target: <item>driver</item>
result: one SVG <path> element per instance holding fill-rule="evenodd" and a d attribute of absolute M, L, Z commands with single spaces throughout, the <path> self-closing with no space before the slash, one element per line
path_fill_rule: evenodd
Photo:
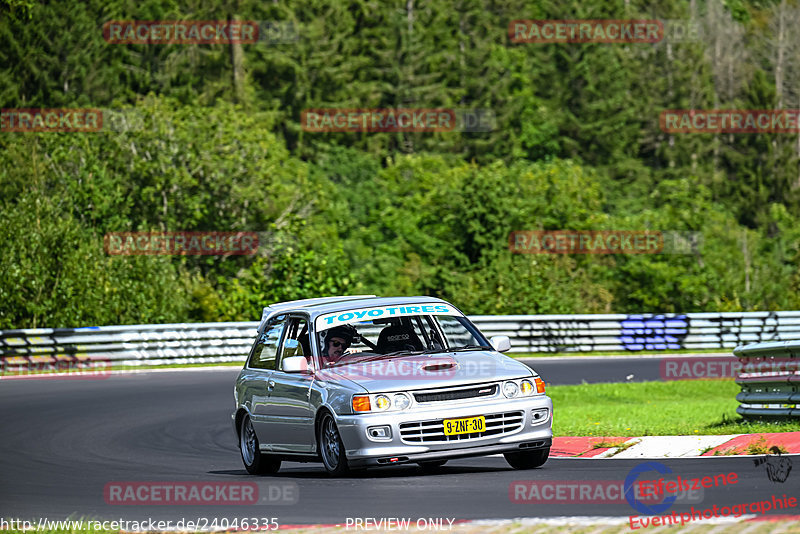
<path fill-rule="evenodd" d="M 345 326 L 338 326 L 328 330 L 325 338 L 324 347 L 322 351 L 322 355 L 323 365 L 329 365 L 337 362 L 343 357 L 344 353 L 351 345 L 354 335 L 353 329 Z"/>

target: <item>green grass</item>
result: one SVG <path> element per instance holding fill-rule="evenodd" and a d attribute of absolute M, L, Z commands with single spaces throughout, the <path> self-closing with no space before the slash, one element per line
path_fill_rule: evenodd
<path fill-rule="evenodd" d="M 215 367 L 222 366 L 236 367 L 240 368 L 243 367 L 245 358 L 243 358 L 239 361 L 208 363 L 178 364 L 150 365 L 147 364 L 135 366 L 131 365 L 118 365 L 112 366 L 112 370 L 133 370 L 156 369 L 183 368 Z"/>
<path fill-rule="evenodd" d="M 721 353 L 733 355 L 733 348 L 719 348 L 717 349 L 690 349 L 668 350 L 616 351 L 595 351 L 573 352 L 545 352 L 523 353 L 505 353 L 508 357 L 525 359 L 534 358 L 565 357 L 609 356 L 662 356 L 666 357 L 676 354 L 719 354 Z"/>
<path fill-rule="evenodd" d="M 736 412 L 738 402 L 734 399 L 740 388 L 731 380 L 695 380 L 660 382 L 593 384 L 547 387 L 547 393 L 554 402 L 554 436 L 633 436 L 658 435 L 709 435 L 800 431 L 800 421 L 776 423 L 766 421 L 746 422 Z"/>

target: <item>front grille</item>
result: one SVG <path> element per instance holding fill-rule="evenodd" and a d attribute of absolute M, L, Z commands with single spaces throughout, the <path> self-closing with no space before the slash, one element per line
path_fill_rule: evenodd
<path fill-rule="evenodd" d="M 514 433 L 523 427 L 523 411 L 517 411 L 485 415 L 486 431 L 477 433 L 450 435 L 445 435 L 444 430 L 443 419 L 404 423 L 400 424 L 401 441 L 409 443 L 442 443 L 462 441 L 492 436 Z"/>
<path fill-rule="evenodd" d="M 447 401 L 471 398 L 492 396 L 496 394 L 498 385 L 494 384 L 467 388 L 427 393 L 413 393 L 417 402 L 428 402 Z"/>

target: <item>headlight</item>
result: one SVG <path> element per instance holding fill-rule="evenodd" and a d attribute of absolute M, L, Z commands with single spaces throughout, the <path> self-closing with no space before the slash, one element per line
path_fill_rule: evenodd
<path fill-rule="evenodd" d="M 503 385 L 503 393 L 507 398 L 511 398 L 516 397 L 519 391 L 519 388 L 515 382 L 505 382 Z"/>
<path fill-rule="evenodd" d="M 411 403 L 411 402 L 408 396 L 404 394 L 396 394 L 393 398 L 393 406 L 395 409 L 402 410 L 408 407 Z"/>
<path fill-rule="evenodd" d="M 375 397 L 375 405 L 378 410 L 387 410 L 391 406 L 391 402 L 389 398 L 385 395 L 379 395 Z"/>
<path fill-rule="evenodd" d="M 411 406 L 412 402 L 408 394 L 404 393 L 390 393 L 388 394 L 378 394 L 354 395 L 352 399 L 352 407 L 354 413 L 382 412 L 400 410 L 404 410 Z"/>
<path fill-rule="evenodd" d="M 503 382 L 501 387 L 503 395 L 507 398 L 528 397 L 544 393 L 545 387 L 544 381 L 539 377 L 534 377 L 532 378 L 516 379 Z"/>

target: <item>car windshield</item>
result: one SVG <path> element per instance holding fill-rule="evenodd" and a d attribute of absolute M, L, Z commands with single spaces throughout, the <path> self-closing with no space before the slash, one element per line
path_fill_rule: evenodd
<path fill-rule="evenodd" d="M 420 314 L 370 320 L 355 321 L 335 326 L 318 332 L 318 341 L 324 367 L 419 354 L 431 354 L 441 352 L 483 350 L 492 349 L 487 341 L 467 319 L 462 316 L 448 315 L 430 315 Z"/>

